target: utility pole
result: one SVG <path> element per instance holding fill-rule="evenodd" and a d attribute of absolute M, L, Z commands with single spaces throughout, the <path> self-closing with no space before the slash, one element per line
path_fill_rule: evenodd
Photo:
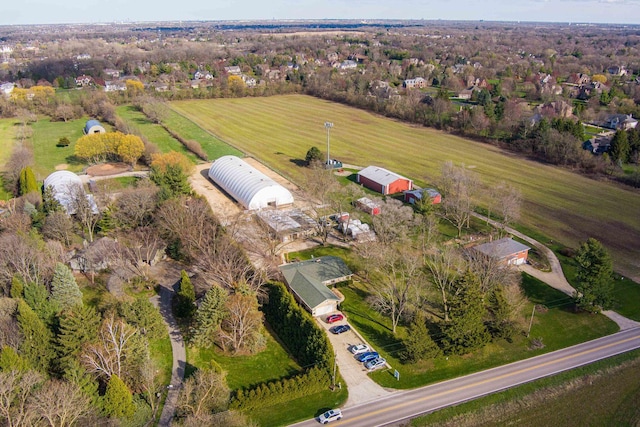
<path fill-rule="evenodd" d="M 529 337 L 532 326 L 534 316 L 536 307 L 536 304 L 534 304 L 531 317 L 529 326 L 527 334 L 527 338 Z"/>
<path fill-rule="evenodd" d="M 334 351 L 334 365 L 333 369 L 332 386 L 332 390 L 335 390 L 336 373 L 337 369 L 337 351 Z"/>
<path fill-rule="evenodd" d="M 333 126 L 333 122 L 325 122 L 324 125 L 327 131 L 327 158 L 326 167 L 329 168 L 330 166 L 330 130 Z"/>

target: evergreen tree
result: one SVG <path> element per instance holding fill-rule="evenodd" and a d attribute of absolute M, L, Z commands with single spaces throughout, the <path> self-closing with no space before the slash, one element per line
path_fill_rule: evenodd
<path fill-rule="evenodd" d="M 60 323 L 56 340 L 56 344 L 58 356 L 58 364 L 61 371 L 66 371 L 73 363 L 77 358 L 85 344 L 92 342 L 97 338 L 101 322 L 100 317 L 92 306 L 76 305 L 70 310 L 65 310 L 61 315 L 59 321 Z"/>
<path fill-rule="evenodd" d="M 54 196 L 53 186 L 48 186 L 44 189 L 43 200 L 43 213 L 48 214 L 54 212 L 60 212 L 64 210 L 61 204 Z"/>
<path fill-rule="evenodd" d="M 178 294 L 177 292 L 176 311 L 177 317 L 186 318 L 190 318 L 193 314 L 195 310 L 195 291 L 190 279 L 186 271 L 182 270 Z"/>
<path fill-rule="evenodd" d="M 578 264 L 576 274 L 577 281 L 575 298 L 576 302 L 580 308 L 591 311 L 597 311 L 603 308 L 606 309 L 612 304 L 613 282 L 613 272 L 612 261 L 607 251 L 599 241 L 590 237 L 588 240 L 581 245 L 577 252 L 575 259 Z"/>
<path fill-rule="evenodd" d="M 611 158 L 614 163 L 627 163 L 629 159 L 629 155 L 631 150 L 628 138 L 627 132 L 623 130 L 618 130 L 615 134 L 611 142 L 609 153 Z"/>
<path fill-rule="evenodd" d="M 424 316 L 421 312 L 418 312 L 409 327 L 407 333 L 407 338 L 404 339 L 405 351 L 402 356 L 403 359 L 409 362 L 415 362 L 424 359 L 434 358 L 440 355 L 441 351 L 436 342 L 432 339 L 426 326 L 426 320 Z"/>
<path fill-rule="evenodd" d="M 0 371 L 8 372 L 9 371 L 16 371 L 25 372 L 29 370 L 30 366 L 28 362 L 23 358 L 11 347 L 5 345 L 0 352 Z"/>
<path fill-rule="evenodd" d="M 310 165 L 315 162 L 322 162 L 322 154 L 321 152 L 317 147 L 313 146 L 307 152 L 305 158 L 307 165 Z"/>
<path fill-rule="evenodd" d="M 503 288 L 499 286 L 492 290 L 488 298 L 488 308 L 491 315 L 490 328 L 491 332 L 494 337 L 505 339 L 510 342 L 517 331 L 517 329 L 512 317 L 512 310 L 505 296 Z"/>
<path fill-rule="evenodd" d="M 480 347 L 489 342 L 490 336 L 484 323 L 484 319 L 486 311 L 483 302 L 483 298 L 477 277 L 472 272 L 467 272 L 457 280 L 456 288 L 461 289 L 461 292 L 453 298 L 450 303 L 450 322 L 444 326 L 444 337 L 443 341 L 446 351 L 455 354 L 463 354 Z"/>
<path fill-rule="evenodd" d="M 19 183 L 20 195 L 25 195 L 31 192 L 39 192 L 39 187 L 36 180 L 33 170 L 28 165 L 21 170 L 19 178 Z"/>
<path fill-rule="evenodd" d="M 106 415 L 117 418 L 129 418 L 135 413 L 135 407 L 133 403 L 133 397 L 131 392 L 123 381 L 115 374 L 110 378 L 106 388 L 105 394 L 103 398 L 103 405 Z"/>
<path fill-rule="evenodd" d="M 226 306 L 227 294 L 225 290 L 218 286 L 214 285 L 206 293 L 195 315 L 195 325 L 192 340 L 197 346 L 201 346 L 207 348 L 213 345 L 222 321 L 226 313 Z"/>
<path fill-rule="evenodd" d="M 101 403 L 99 393 L 99 384 L 87 370 L 76 360 L 72 360 L 64 373 L 64 377 L 65 379 L 78 385 L 83 393 L 91 399 L 92 406 L 97 409 L 101 409 Z"/>
<path fill-rule="evenodd" d="M 24 300 L 27 304 L 38 316 L 42 320 L 48 325 L 53 325 L 55 315 L 57 310 L 54 304 L 49 299 L 49 293 L 44 285 L 31 282 L 24 285 Z"/>
<path fill-rule="evenodd" d="M 61 263 L 56 263 L 53 277 L 51 285 L 51 294 L 50 299 L 52 302 L 59 310 L 64 309 L 72 308 L 78 305 L 82 305 L 82 293 L 79 288 L 71 270 L 65 265 Z"/>
<path fill-rule="evenodd" d="M 124 318 L 127 323 L 138 328 L 141 333 L 151 339 L 160 338 L 167 334 L 167 329 L 160 313 L 149 300 L 144 298 L 137 298 L 132 302 L 124 302 L 119 305 L 118 310 L 120 316 Z"/>
<path fill-rule="evenodd" d="M 28 304 L 19 299 L 17 308 L 18 308 L 17 320 L 24 339 L 19 348 L 21 356 L 33 367 L 37 370 L 44 373 L 48 372 L 52 360 L 55 356 L 54 349 L 52 343 L 52 334 L 46 325 L 31 308 Z"/>
<path fill-rule="evenodd" d="M 20 278 L 16 276 L 13 276 L 10 290 L 10 294 L 11 298 L 17 299 L 18 298 L 23 298 L 24 294 L 24 284 Z"/>
<path fill-rule="evenodd" d="M 157 167 L 152 167 L 150 175 L 150 179 L 161 188 L 159 195 L 160 200 L 165 200 L 182 195 L 189 195 L 192 191 L 191 187 L 188 181 L 188 177 L 180 166 L 171 164 L 167 165 L 164 171 Z"/>

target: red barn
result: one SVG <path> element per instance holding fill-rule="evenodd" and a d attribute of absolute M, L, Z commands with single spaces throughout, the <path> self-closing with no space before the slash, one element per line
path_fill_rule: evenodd
<path fill-rule="evenodd" d="M 409 179 L 380 167 L 374 166 L 369 166 L 357 173 L 357 182 L 374 191 L 376 191 L 384 195 L 392 194 L 412 189 L 412 181 Z"/>
<path fill-rule="evenodd" d="M 431 204 L 441 204 L 441 194 L 437 190 L 429 188 L 424 189 L 419 189 L 407 191 L 404 192 L 404 201 L 407 203 L 414 204 L 419 201 L 426 197 L 431 200 Z"/>
<path fill-rule="evenodd" d="M 501 239 L 475 246 L 472 249 L 482 253 L 490 257 L 495 258 L 507 265 L 521 265 L 527 262 L 529 247 L 508 237 L 506 237 Z"/>

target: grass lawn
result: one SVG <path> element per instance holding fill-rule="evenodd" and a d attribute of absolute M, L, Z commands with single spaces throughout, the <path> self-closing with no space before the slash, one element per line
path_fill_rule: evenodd
<path fill-rule="evenodd" d="M 283 426 L 307 419 L 313 416 L 316 417 L 330 409 L 336 408 L 340 406 L 347 400 L 348 394 L 347 389 L 344 388 L 339 391 L 333 392 L 329 390 L 289 401 L 281 404 L 252 410 L 248 415 L 262 427 L 270 427 Z"/>
<path fill-rule="evenodd" d="M 640 351 L 636 350 L 550 377 L 542 379 L 505 391 L 419 417 L 411 421 L 410 425 L 415 427 L 438 426 L 500 426 L 511 425 L 526 426 L 563 425 L 608 426 L 637 425 L 640 420 Z"/>
<path fill-rule="evenodd" d="M 521 190 L 524 200 L 522 221 L 526 227 L 535 228 L 567 245 L 573 246 L 589 237 L 595 237 L 605 244 L 614 258 L 617 269 L 626 275 L 640 275 L 636 254 L 640 253 L 640 197 L 637 191 L 610 183 L 596 181 L 564 169 L 521 158 L 488 145 L 472 141 L 432 129 L 403 123 L 350 107 L 302 95 L 272 96 L 274 97 L 178 101 L 170 103 L 173 109 L 240 150 L 258 158 L 294 181 L 302 176 L 302 168 L 296 165 L 313 145 L 321 149 L 326 146 L 325 120 L 335 123 L 330 135 L 332 156 L 348 164 L 364 166 L 373 164 L 385 167 L 411 178 L 420 185 L 437 181 L 443 162 L 450 160 L 457 164 L 463 164 L 477 172 L 486 185 L 493 185 L 504 179 Z"/>
<path fill-rule="evenodd" d="M 66 164 L 66 169 L 76 173 L 80 171 L 88 165 L 74 156 L 74 150 L 76 141 L 83 135 L 83 129 L 87 120 L 87 117 L 81 119 L 73 120 L 66 122 L 53 122 L 46 118 L 40 118 L 37 122 L 32 124 L 33 132 L 32 141 L 34 156 L 34 171 L 38 180 L 42 180 L 56 170 L 56 166 Z M 70 140 L 70 145 L 66 147 L 57 147 L 56 144 L 61 137 L 66 137 Z"/>
<path fill-rule="evenodd" d="M 170 384 L 171 379 L 173 359 L 171 343 L 168 335 L 160 339 L 150 340 L 149 344 L 150 356 L 156 362 L 159 372 L 160 384 Z"/>
<path fill-rule="evenodd" d="M 243 153 L 220 139 L 215 135 L 199 126 L 188 118 L 183 116 L 172 110 L 170 110 L 168 115 L 164 122 L 171 130 L 185 140 L 194 140 L 199 142 L 203 149 L 207 154 L 209 160 L 214 160 L 225 155 L 233 155 L 242 157 Z"/>
<path fill-rule="evenodd" d="M 0 119 L 0 168 L 3 168 L 5 164 L 11 155 L 14 146 L 16 142 L 15 138 L 16 136 L 16 125 L 17 121 L 14 119 Z"/>
<path fill-rule="evenodd" d="M 300 367 L 291 359 L 286 351 L 274 338 L 271 334 L 267 333 L 267 342 L 266 349 L 256 355 L 248 356 L 230 356 L 224 355 L 216 349 L 203 349 L 187 347 L 187 364 L 186 375 L 193 373 L 195 369 L 211 367 L 212 361 L 227 372 L 227 383 L 232 390 L 253 385 L 273 379 L 277 379 L 294 374 L 300 371 Z"/>
<path fill-rule="evenodd" d="M 155 144 L 163 152 L 175 151 L 183 154 L 190 158 L 196 164 L 196 156 L 189 151 L 177 140 L 168 133 L 161 125 L 155 124 L 148 120 L 146 116 L 132 106 L 125 105 L 116 108 L 116 112 L 119 117 L 140 135 L 144 136 L 147 140 Z"/>

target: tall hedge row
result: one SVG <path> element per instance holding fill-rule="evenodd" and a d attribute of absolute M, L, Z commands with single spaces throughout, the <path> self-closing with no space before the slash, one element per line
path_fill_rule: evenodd
<path fill-rule="evenodd" d="M 327 336 L 318 326 L 311 315 L 296 302 L 293 296 L 282 283 L 271 283 L 269 287 L 269 302 L 262 307 L 266 320 L 301 366 L 306 367 L 312 365 L 323 367 L 331 367 L 333 362 L 333 352 Z"/>
<path fill-rule="evenodd" d="M 293 297 L 282 283 L 273 283 L 268 285 L 269 301 L 262 307 L 266 320 L 293 356 L 303 368 L 303 372 L 290 377 L 259 384 L 251 388 L 237 390 L 232 397 L 230 408 L 244 410 L 273 405 L 325 390 L 330 384 L 334 359 L 332 347 L 326 335 L 316 324 L 311 315 L 299 306 Z"/>

